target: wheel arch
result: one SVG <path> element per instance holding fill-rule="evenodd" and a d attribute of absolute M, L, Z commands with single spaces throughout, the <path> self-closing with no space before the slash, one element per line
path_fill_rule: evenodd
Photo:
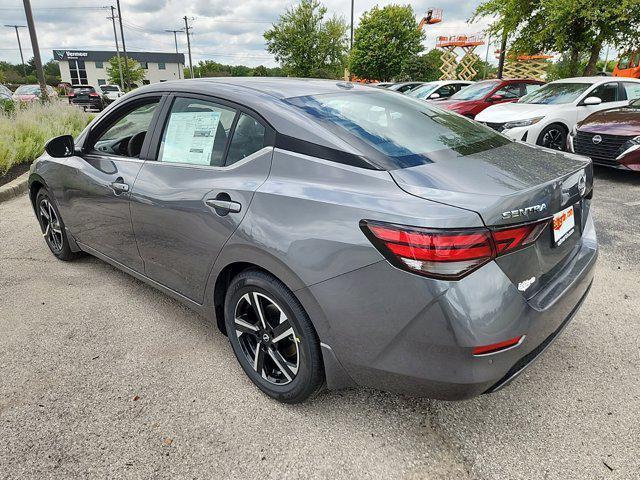
<path fill-rule="evenodd" d="M 47 184 L 41 176 L 37 174 L 31 174 L 29 178 L 29 197 L 32 207 L 35 213 L 36 209 L 35 202 L 38 191 L 42 188 L 47 188 Z"/>

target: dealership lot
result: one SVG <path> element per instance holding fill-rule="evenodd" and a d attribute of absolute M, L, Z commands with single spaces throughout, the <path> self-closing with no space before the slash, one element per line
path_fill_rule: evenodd
<path fill-rule="evenodd" d="M 70 264 L 56 261 L 44 245 L 26 196 L 0 204 L 0 433 L 0 477 L 13 478 L 83 476 L 95 478 L 117 477 L 268 478 L 538 478 L 636 478 L 640 469 L 640 308 L 638 251 L 640 245 L 640 174 L 596 169 L 594 212 L 602 251 L 592 292 L 573 322 L 553 346 L 512 385 L 499 393 L 460 403 L 447 403 L 364 390 L 325 393 L 303 406 L 281 406 L 260 393 L 242 373 L 224 337 L 201 318 L 160 293 L 90 256 Z"/>

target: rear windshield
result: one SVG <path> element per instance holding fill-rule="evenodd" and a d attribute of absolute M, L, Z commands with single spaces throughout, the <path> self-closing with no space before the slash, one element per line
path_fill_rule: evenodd
<path fill-rule="evenodd" d="M 449 98 L 452 100 L 478 100 L 482 99 L 494 89 L 501 82 L 495 81 L 487 81 L 483 82 L 480 82 L 466 87 Z"/>
<path fill-rule="evenodd" d="M 379 166 L 386 169 L 404 168 L 432 162 L 436 158 L 467 155 L 508 144 L 509 140 L 492 130 L 454 113 L 433 107 L 419 100 L 382 91 L 367 91 L 336 93 L 288 98 L 287 102 L 303 110 L 314 119 L 363 152 L 371 160 Z"/>
<path fill-rule="evenodd" d="M 545 85 L 538 89 L 522 97 L 518 103 L 537 104 L 567 104 L 572 103 L 579 98 L 579 96 L 587 90 L 592 85 L 587 83 L 552 83 Z"/>
<path fill-rule="evenodd" d="M 82 93 L 94 93 L 95 91 L 94 87 L 88 86 L 81 86 L 79 87 L 73 87 L 73 91 L 75 94 Z"/>

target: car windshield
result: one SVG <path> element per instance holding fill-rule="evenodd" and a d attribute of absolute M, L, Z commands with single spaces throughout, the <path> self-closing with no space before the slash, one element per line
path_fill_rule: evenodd
<path fill-rule="evenodd" d="M 482 99 L 496 87 L 500 82 L 496 81 L 483 81 L 466 87 L 450 97 L 451 100 L 478 100 Z"/>
<path fill-rule="evenodd" d="M 20 95 L 34 95 L 32 94 L 39 95 L 40 93 L 40 87 L 37 85 L 22 85 L 16 89 L 15 94 Z"/>
<path fill-rule="evenodd" d="M 630 102 L 629 106 L 636 108 L 640 108 L 640 98 L 639 98 Z"/>
<path fill-rule="evenodd" d="M 492 130 L 451 112 L 431 107 L 426 103 L 409 97 L 373 91 L 367 92 L 362 91 L 314 95 L 290 98 L 285 101 L 304 111 L 308 115 L 350 144 L 363 152 L 370 160 L 385 168 L 394 169 L 414 166 L 433 162 L 432 156 L 440 156 L 439 152 L 448 157 L 454 152 L 454 156 L 467 155 L 508 144 L 509 140 Z"/>
<path fill-rule="evenodd" d="M 568 83 L 563 82 L 559 83 L 550 83 L 522 97 L 518 103 L 535 104 L 567 104 L 572 103 L 580 97 L 591 85 L 587 83 Z"/>
<path fill-rule="evenodd" d="M 431 82 L 423 85 L 407 93 L 408 96 L 420 99 L 424 99 L 428 97 L 440 84 L 435 82 Z"/>
<path fill-rule="evenodd" d="M 116 86 L 106 85 L 102 85 L 104 86 L 101 86 L 102 91 L 107 92 L 115 92 L 119 91 L 119 88 Z"/>

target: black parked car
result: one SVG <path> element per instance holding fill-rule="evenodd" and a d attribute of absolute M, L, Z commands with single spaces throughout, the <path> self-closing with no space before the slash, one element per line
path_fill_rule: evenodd
<path fill-rule="evenodd" d="M 102 111 L 107 103 L 103 95 L 96 90 L 93 86 L 85 85 L 73 85 L 72 90 L 68 96 L 70 104 L 80 106 L 85 110 L 92 109 L 99 111 Z"/>

